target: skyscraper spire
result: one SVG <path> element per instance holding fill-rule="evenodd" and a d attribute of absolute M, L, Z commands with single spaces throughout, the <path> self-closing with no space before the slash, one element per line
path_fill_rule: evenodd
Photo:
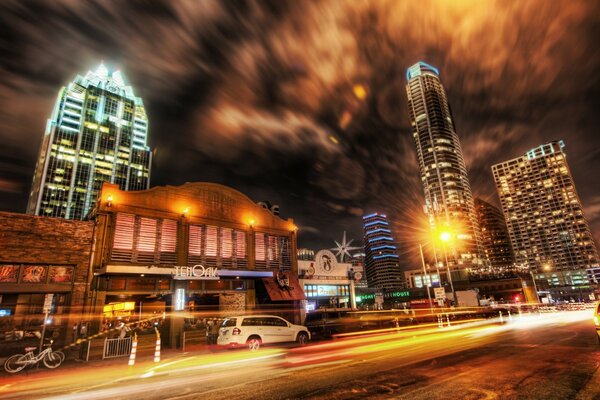
<path fill-rule="evenodd" d="M 61 89 L 44 135 L 33 181 L 27 212 L 31 214 L 83 220 L 95 203 L 97 194 L 103 182 L 117 183 L 123 191 L 149 189 L 151 161 L 151 151 L 147 144 L 148 121 L 142 100 L 135 96 L 131 86 L 127 86 L 120 70 L 111 74 L 102 61 L 94 71 L 90 71 L 83 77 L 78 75 L 74 81 Z"/>

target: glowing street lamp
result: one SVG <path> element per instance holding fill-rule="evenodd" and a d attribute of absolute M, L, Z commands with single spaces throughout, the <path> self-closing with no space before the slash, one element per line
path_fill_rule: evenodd
<path fill-rule="evenodd" d="M 440 240 L 443 242 L 449 242 L 451 238 L 451 234 L 448 232 L 442 232 L 440 235 Z"/>
<path fill-rule="evenodd" d="M 446 269 L 448 278 L 451 288 L 455 305 L 458 305 L 456 294 L 453 286 L 453 282 L 450 270 L 447 254 L 447 243 L 449 243 L 452 238 L 452 234 L 447 231 L 442 231 L 439 235 L 439 239 L 444 243 L 443 247 L 444 251 L 444 256 L 446 265 Z"/>

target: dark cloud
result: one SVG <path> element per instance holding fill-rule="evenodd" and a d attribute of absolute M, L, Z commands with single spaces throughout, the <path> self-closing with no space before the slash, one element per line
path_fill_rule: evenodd
<path fill-rule="evenodd" d="M 593 172 L 600 172 L 598 111 L 600 94 L 599 69 L 600 5 L 599 1 L 391 1 L 231 2 L 209 1 L 50 2 L 5 0 L 0 5 L 0 102 L 0 209 L 23 211 L 42 133 L 60 87 L 102 60 L 121 69 L 146 104 L 150 119 L 150 141 L 155 150 L 153 185 L 178 184 L 188 181 L 215 181 L 233 186 L 257 200 L 267 199 L 281 205 L 283 214 L 294 217 L 300 228 L 300 245 L 326 247 L 346 229 L 354 239 L 361 236 L 359 213 L 382 209 L 391 216 L 407 254 L 414 254 L 414 237 L 422 225 L 422 195 L 407 114 L 404 88 L 406 67 L 421 59 L 438 66 L 450 99 L 475 194 L 497 203 L 490 168 L 491 164 L 519 156 L 530 148 L 559 137 L 566 141 L 569 160 L 594 234 L 600 239 L 599 195 Z"/>

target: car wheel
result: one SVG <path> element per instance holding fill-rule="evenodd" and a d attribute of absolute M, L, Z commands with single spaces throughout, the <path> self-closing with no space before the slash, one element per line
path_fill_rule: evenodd
<path fill-rule="evenodd" d="M 305 332 L 299 332 L 297 336 L 297 341 L 298 345 L 303 346 L 307 344 L 309 339 L 308 334 Z"/>
<path fill-rule="evenodd" d="M 262 344 L 262 342 L 260 338 L 255 336 L 249 338 L 246 343 L 247 346 L 250 351 L 255 351 L 259 350 Z"/>

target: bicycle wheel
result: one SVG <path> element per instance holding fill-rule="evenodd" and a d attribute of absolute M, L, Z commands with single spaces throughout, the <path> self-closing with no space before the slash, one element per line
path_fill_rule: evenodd
<path fill-rule="evenodd" d="M 61 365 L 62 361 L 63 361 L 64 357 L 61 357 L 61 353 L 57 354 L 57 352 L 50 352 L 44 357 L 43 362 L 46 367 L 52 369 L 56 368 Z"/>
<path fill-rule="evenodd" d="M 15 373 L 20 371 L 25 368 L 27 364 L 22 360 L 20 359 L 24 357 L 25 356 L 21 354 L 17 354 L 10 357 L 5 361 L 4 365 L 4 369 L 9 373 Z"/>
<path fill-rule="evenodd" d="M 54 351 L 53 353 L 61 358 L 61 363 L 64 362 L 65 358 L 65 354 L 61 351 Z"/>

